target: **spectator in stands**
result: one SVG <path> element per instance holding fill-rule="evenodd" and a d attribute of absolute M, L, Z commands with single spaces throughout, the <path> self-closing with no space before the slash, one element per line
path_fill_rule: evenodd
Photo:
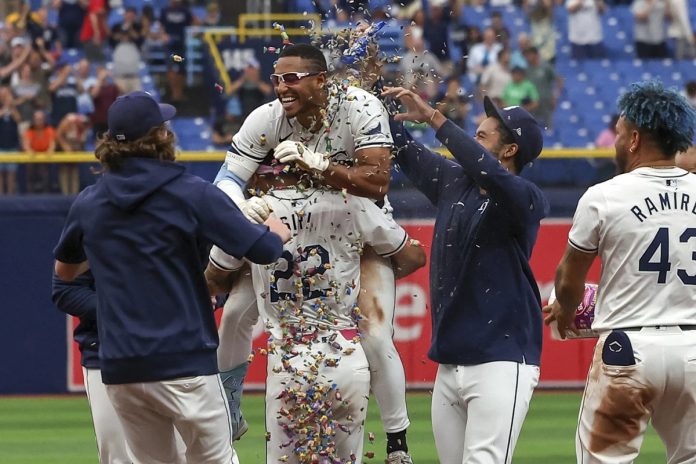
<path fill-rule="evenodd" d="M 63 118 L 57 129 L 55 134 L 57 143 L 58 152 L 64 152 L 68 153 L 73 152 L 84 151 L 86 142 L 88 122 L 85 116 L 77 113 L 70 113 Z M 65 195 L 73 195 L 78 194 L 80 189 L 79 166 L 75 163 L 66 163 L 60 165 L 58 169 L 58 176 L 60 191 Z"/>
<path fill-rule="evenodd" d="M 425 20 L 424 33 L 424 37 L 428 44 L 429 51 L 442 63 L 448 63 L 451 61 L 448 43 L 449 38 L 450 20 L 451 11 L 446 0 L 429 0 L 429 7 L 428 14 Z"/>
<path fill-rule="evenodd" d="M 107 43 L 108 31 L 106 20 L 108 15 L 108 8 L 106 0 L 88 0 L 86 15 L 81 30 L 80 37 L 86 57 L 93 62 L 103 62 L 105 58 L 103 47 Z"/>
<path fill-rule="evenodd" d="M 94 106 L 90 92 L 91 87 L 96 83 L 96 78 L 91 73 L 91 66 L 88 60 L 83 58 L 75 65 L 75 77 L 77 81 L 80 92 L 78 96 L 78 111 L 80 114 L 87 115 L 91 114 L 94 110 Z"/>
<path fill-rule="evenodd" d="M 38 51 L 45 53 L 52 51 L 58 56 L 62 53 L 62 46 L 59 40 L 57 29 L 48 23 L 48 8 L 42 7 L 29 17 L 27 25 L 27 31 L 34 45 Z"/>
<path fill-rule="evenodd" d="M 447 81 L 447 87 L 445 93 L 440 95 L 435 106 L 440 112 L 462 129 L 466 129 L 466 120 L 469 110 L 469 100 L 466 95 L 465 89 L 461 88 L 461 83 L 457 77 L 450 77 Z"/>
<path fill-rule="evenodd" d="M 552 127 L 552 115 L 563 86 L 563 79 L 557 75 L 553 67 L 547 62 L 541 60 L 540 53 L 536 47 L 529 47 L 524 51 L 524 55 L 528 64 L 527 72 L 527 77 L 532 84 L 536 87 L 539 95 L 539 105 L 530 112 L 538 121 L 548 128 Z"/>
<path fill-rule="evenodd" d="M 16 152 L 21 150 L 18 126 L 20 122 L 20 116 L 14 104 L 14 100 L 11 92 L 8 87 L 4 86 L 0 88 L 0 156 L 5 152 Z M 11 195 L 16 193 L 17 189 L 17 163 L 0 163 L 0 195 L 7 194 Z"/>
<path fill-rule="evenodd" d="M 510 68 L 519 67 L 523 68 L 527 68 L 528 64 L 524 55 L 523 51 L 532 46 L 531 37 L 525 32 L 520 32 L 517 37 L 517 48 L 512 52 L 510 60 Z"/>
<path fill-rule="evenodd" d="M 118 88 L 114 83 L 110 72 L 105 67 L 101 66 L 97 68 L 95 82 L 89 89 L 94 105 L 94 111 L 90 117 L 93 130 L 93 136 L 97 139 L 103 135 L 108 129 L 107 113 L 110 106 L 118 97 L 120 93 Z"/>
<path fill-rule="evenodd" d="M 23 148 L 30 156 L 34 156 L 38 153 L 42 153 L 48 155 L 53 155 L 55 148 L 55 135 L 53 127 L 47 124 L 46 115 L 41 109 L 34 112 L 31 127 L 24 133 L 23 140 Z M 51 189 L 51 181 L 48 164 L 28 163 L 26 167 L 27 183 L 27 193 L 48 193 Z"/>
<path fill-rule="evenodd" d="M 565 6 L 568 12 L 568 34 L 571 45 L 571 56 L 575 59 L 585 59 L 602 58 L 604 55 L 603 44 L 603 33 L 602 24 L 600 16 L 605 10 L 605 5 L 603 0 L 565 0 Z"/>
<path fill-rule="evenodd" d="M 233 95 L 226 104 L 224 113 L 218 116 L 213 125 L 212 136 L 212 140 L 213 144 L 219 147 L 227 147 L 231 144 L 233 136 L 238 131 L 241 126 L 242 116 L 242 106 L 238 98 Z"/>
<path fill-rule="evenodd" d="M 670 22 L 667 32 L 668 37 L 674 40 L 675 44 L 675 58 L 679 60 L 692 59 L 696 58 L 696 43 L 692 26 L 689 17 L 689 11 L 686 0 L 669 0 Z"/>
<path fill-rule="evenodd" d="M 80 93 L 77 80 L 73 74 L 72 69 L 67 63 L 63 63 L 56 71 L 49 81 L 49 91 L 52 95 L 51 114 L 51 122 L 54 127 L 58 125 L 67 114 L 77 112 L 78 108 L 78 97 Z"/>
<path fill-rule="evenodd" d="M 491 22 L 491 28 L 493 29 L 496 36 L 496 40 L 505 47 L 508 47 L 510 43 L 510 33 L 508 29 L 505 25 L 503 21 L 502 13 L 498 10 L 492 11 L 490 16 Z"/>
<path fill-rule="evenodd" d="M 69 49 L 79 48 L 81 45 L 80 39 L 81 29 L 83 25 L 88 1 L 84 0 L 59 0 L 58 13 L 58 32 L 64 46 Z"/>
<path fill-rule="evenodd" d="M 23 132 L 27 127 L 33 116 L 33 114 L 37 107 L 42 106 L 38 100 L 41 90 L 40 85 L 35 79 L 30 65 L 26 63 L 20 68 L 19 79 L 15 80 L 12 85 L 12 92 L 14 96 L 14 105 L 20 116 L 20 121 L 27 123 L 23 128 L 20 124 L 20 132 Z"/>
<path fill-rule="evenodd" d="M 273 88 L 266 80 L 261 78 L 261 67 L 259 62 L 254 58 L 250 58 L 247 63 L 239 78 L 232 83 L 230 94 L 237 96 L 241 104 L 242 112 L 242 117 L 246 118 L 252 111 L 268 101 L 273 94 Z"/>
<path fill-rule="evenodd" d="M 167 39 L 167 53 L 183 56 L 185 55 L 185 28 L 193 24 L 194 18 L 189 8 L 184 4 L 182 0 L 170 0 L 169 5 L 161 11 L 160 20 Z M 170 99 L 174 102 L 178 102 L 184 99 L 185 77 L 185 65 L 169 59 L 168 64 L 167 79 L 169 83 Z"/>
<path fill-rule="evenodd" d="M 221 19 L 221 15 L 220 10 L 218 3 L 213 1 L 208 4 L 206 8 L 206 13 L 204 19 L 203 17 L 202 25 L 208 27 L 216 27 L 220 26 Z"/>
<path fill-rule="evenodd" d="M 462 74 L 466 73 L 466 62 L 468 57 L 470 45 L 468 41 L 469 27 L 463 24 L 458 21 L 454 21 L 450 30 L 450 41 L 453 47 L 451 53 L 451 57 L 453 61 L 453 70 L 455 74 Z"/>
<path fill-rule="evenodd" d="M 634 0 L 631 9 L 635 19 L 633 32 L 637 56 L 642 59 L 659 59 L 669 57 L 669 52 L 666 41 L 666 20 L 669 16 L 669 10 L 666 0 Z"/>
<path fill-rule="evenodd" d="M 608 125 L 597 137 L 595 141 L 595 146 L 599 148 L 613 148 L 615 143 L 617 133 L 616 132 L 616 125 L 619 118 L 619 114 L 613 114 L 610 121 Z"/>
<path fill-rule="evenodd" d="M 552 64 L 555 62 L 556 54 L 556 32 L 553 19 L 553 0 L 524 0 L 523 6 L 529 22 L 531 30 L 531 38 L 533 46 L 537 47 L 541 56 L 542 60 Z"/>
<path fill-rule="evenodd" d="M 399 65 L 403 78 L 403 86 L 413 90 L 428 99 L 432 99 L 437 96 L 439 88 L 439 83 L 444 73 L 444 69 L 441 63 L 435 55 L 426 50 L 422 29 L 417 26 L 411 26 L 405 36 L 404 43 L 408 51 L 402 58 Z"/>
<path fill-rule="evenodd" d="M 14 37 L 10 43 L 10 52 L 7 53 L 9 62 L 0 67 L 0 85 L 5 85 L 10 83 L 11 76 L 27 61 L 32 51 L 31 47 L 25 38 L 21 37 Z"/>
<path fill-rule="evenodd" d="M 504 47 L 496 41 L 495 31 L 490 27 L 483 30 L 483 41 L 471 47 L 467 63 L 469 78 L 472 83 L 479 84 L 482 74 L 487 66 L 493 63 L 497 58 L 498 53 Z"/>
<path fill-rule="evenodd" d="M 534 111 L 539 105 L 539 94 L 535 86 L 527 78 L 525 69 L 520 67 L 514 67 L 512 70 L 512 80 L 505 89 L 503 93 L 503 101 L 506 106 L 521 106 L 530 112 Z"/>
<path fill-rule="evenodd" d="M 696 80 L 692 80 L 687 82 L 685 86 L 685 90 L 686 96 L 690 103 L 693 108 L 696 108 Z"/>
<path fill-rule="evenodd" d="M 121 93 L 126 94 L 136 91 L 142 90 L 142 86 L 139 73 L 141 60 L 140 47 L 143 41 L 142 28 L 141 24 L 137 20 L 137 16 L 134 8 L 130 8 L 126 10 L 123 22 L 116 25 L 112 30 L 112 44 L 114 44 L 114 49 L 112 57 L 113 65 L 113 78 Z"/>
<path fill-rule="evenodd" d="M 502 48 L 497 55 L 497 60 L 488 66 L 482 74 L 479 90 L 482 96 L 487 96 L 491 98 L 498 107 L 502 107 L 502 98 L 505 89 L 512 80 L 510 69 L 510 50 L 507 48 Z"/>

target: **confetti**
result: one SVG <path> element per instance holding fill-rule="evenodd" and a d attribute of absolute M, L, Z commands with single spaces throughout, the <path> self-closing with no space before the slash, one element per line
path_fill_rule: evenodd
<path fill-rule="evenodd" d="M 217 83 L 216 82 L 214 86 L 215 90 L 219 93 L 222 93 L 224 89 L 225 88 L 221 85 Z"/>
<path fill-rule="evenodd" d="M 364 456 L 370 459 L 374 458 L 375 454 L 373 451 L 367 451 Z"/>
<path fill-rule="evenodd" d="M 175 54 L 171 54 L 170 57 L 171 60 L 178 63 L 185 61 L 185 58 L 179 55 Z"/>
<path fill-rule="evenodd" d="M 267 142 L 267 139 L 265 134 L 261 134 L 259 142 L 261 146 L 265 146 Z"/>
<path fill-rule="evenodd" d="M 375 434 L 373 432 L 369 432 L 368 435 L 368 439 L 370 443 L 374 442 L 375 440 Z"/>

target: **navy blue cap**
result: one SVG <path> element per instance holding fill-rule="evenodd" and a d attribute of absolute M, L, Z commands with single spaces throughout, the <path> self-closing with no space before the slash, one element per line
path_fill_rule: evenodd
<path fill-rule="evenodd" d="M 499 109 L 495 106 L 490 98 L 487 95 L 484 99 L 484 107 L 486 115 L 497 119 L 511 132 L 515 142 L 518 146 L 517 156 L 519 161 L 519 166 L 523 166 L 537 158 L 541 153 L 543 146 L 543 137 L 541 128 L 536 120 L 530 113 L 520 106 L 513 106 Z"/>
<path fill-rule="evenodd" d="M 158 104 L 148 92 L 136 91 L 117 98 L 108 109 L 108 130 L 111 137 L 118 141 L 133 141 L 142 137 L 151 129 L 161 125 L 175 116 L 177 110 L 170 104 Z"/>

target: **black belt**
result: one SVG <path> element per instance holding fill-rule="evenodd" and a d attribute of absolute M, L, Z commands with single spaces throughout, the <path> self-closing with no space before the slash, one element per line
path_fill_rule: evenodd
<path fill-rule="evenodd" d="M 625 331 L 640 331 L 645 328 L 656 329 L 664 328 L 669 327 L 675 327 L 675 325 L 657 325 L 657 326 L 632 327 L 616 330 Z M 696 330 L 696 325 L 676 325 L 678 327 L 683 331 Z"/>

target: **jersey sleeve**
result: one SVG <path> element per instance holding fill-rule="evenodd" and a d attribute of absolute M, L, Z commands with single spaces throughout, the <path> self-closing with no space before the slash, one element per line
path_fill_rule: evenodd
<path fill-rule="evenodd" d="M 365 244 L 370 245 L 376 253 L 383 257 L 389 257 L 401 251 L 406 245 L 408 236 L 405 230 L 395 222 L 391 215 L 387 215 L 376 205 L 371 200 L 359 197 L 350 196 L 349 201 L 351 208 L 351 213 L 354 217 L 357 228 Z"/>
<path fill-rule="evenodd" d="M 393 142 L 389 126 L 389 118 L 386 110 L 380 101 L 373 95 L 365 91 L 360 90 L 350 93 L 347 98 L 352 98 L 350 109 L 350 121 L 351 129 L 354 135 L 355 151 L 371 147 L 392 147 Z"/>
<path fill-rule="evenodd" d="M 580 251 L 591 253 L 598 251 L 599 244 L 601 221 L 600 213 L 603 202 L 603 196 L 600 189 L 595 187 L 589 189 L 580 199 L 573 219 L 573 223 L 569 235 L 569 244 Z"/>
<path fill-rule="evenodd" d="M 78 264 L 87 260 L 83 245 L 83 230 L 80 223 L 79 213 L 80 195 L 71 206 L 59 241 L 53 252 L 55 259 L 61 262 L 69 264 Z"/>
<path fill-rule="evenodd" d="M 270 143 L 276 135 L 272 125 L 272 119 L 268 105 L 263 105 L 255 110 L 247 117 L 242 126 L 233 138 L 217 181 L 228 178 L 237 182 L 242 181 L 245 185 L 256 171 L 258 167 L 268 154 L 269 150 L 275 147 L 275 143 Z"/>

